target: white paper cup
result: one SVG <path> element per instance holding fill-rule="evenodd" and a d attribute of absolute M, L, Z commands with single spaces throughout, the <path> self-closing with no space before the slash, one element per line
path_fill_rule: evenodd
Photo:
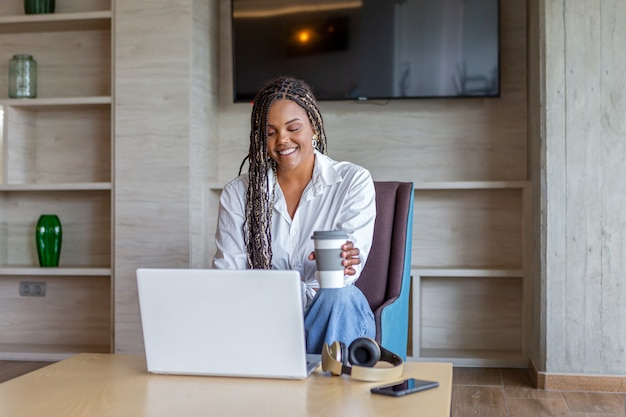
<path fill-rule="evenodd" d="M 316 277 L 321 288 L 340 288 L 344 286 L 344 271 L 343 258 L 341 257 L 342 247 L 346 242 L 348 237 L 347 233 L 343 231 L 315 231 L 312 237 L 314 241 L 315 253 L 317 270 Z"/>

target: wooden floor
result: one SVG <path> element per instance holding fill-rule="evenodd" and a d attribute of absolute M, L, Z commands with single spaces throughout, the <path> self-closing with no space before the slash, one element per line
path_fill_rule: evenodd
<path fill-rule="evenodd" d="M 451 417 L 622 417 L 626 416 L 626 393 L 605 393 L 554 391 L 546 391 L 533 388 L 530 376 L 527 369 L 466 368 L 456 367 L 453 374 L 452 406 Z M 0 383 L 50 364 L 45 362 L 0 361 Z"/>
<path fill-rule="evenodd" d="M 534 388 L 528 370 L 524 369 L 467 368 L 454 368 L 451 417 L 553 417 L 626 417 L 626 393 L 611 393 L 556 391 L 547 391 Z"/>

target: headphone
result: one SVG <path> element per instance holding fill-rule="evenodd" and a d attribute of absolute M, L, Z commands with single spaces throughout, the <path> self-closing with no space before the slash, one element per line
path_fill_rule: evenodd
<path fill-rule="evenodd" d="M 372 382 L 398 378 L 402 375 L 404 363 L 402 358 L 396 354 L 382 347 L 373 339 L 366 337 L 356 338 L 347 349 L 345 344 L 341 342 L 333 342 L 330 346 L 324 342 L 322 350 L 322 370 L 329 372 L 334 376 L 338 376 L 344 374 L 350 375 L 352 379 Z M 372 368 L 379 361 L 391 363 L 393 367 Z"/>

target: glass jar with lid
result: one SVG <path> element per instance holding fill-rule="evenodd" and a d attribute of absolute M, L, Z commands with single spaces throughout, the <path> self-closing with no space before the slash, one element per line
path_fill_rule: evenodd
<path fill-rule="evenodd" d="M 9 98 L 35 98 L 37 95 L 37 62 L 34 60 L 32 55 L 24 54 L 17 54 L 13 56 L 9 62 Z"/>

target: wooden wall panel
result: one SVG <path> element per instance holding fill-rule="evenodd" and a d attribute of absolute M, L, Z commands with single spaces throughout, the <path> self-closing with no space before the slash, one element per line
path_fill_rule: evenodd
<path fill-rule="evenodd" d="M 115 262 L 115 352 L 141 352 L 143 348 L 135 275 L 137 267 L 183 267 L 189 264 L 190 111 L 191 61 L 190 51 L 191 37 L 191 9 L 188 2 L 154 1 L 116 2 L 115 15 Z"/>
<path fill-rule="evenodd" d="M 542 198 L 543 184 L 542 178 L 543 174 L 543 155 L 544 120 L 542 101 L 544 94 L 544 75 L 542 66 L 545 50 L 544 45 L 540 40 L 545 27 L 543 20 L 544 15 L 542 6 L 539 1 L 527 2 L 528 8 L 528 143 L 529 179 L 533 186 L 530 191 L 531 197 L 528 203 L 531 208 L 529 212 L 530 220 L 528 226 L 528 239 L 525 246 L 529 253 L 527 265 L 529 272 L 530 281 L 526 283 L 530 297 L 526 301 L 529 322 L 527 339 L 528 355 L 535 364 L 541 364 L 541 369 L 545 369 L 545 328 L 542 324 L 542 317 L 545 311 L 545 292 L 542 278 L 544 267 L 542 252 L 541 248 L 545 245 L 545 231 L 542 227 L 542 220 L 544 199 Z"/>
<path fill-rule="evenodd" d="M 497 99 L 466 99 L 398 100 L 374 102 L 319 102 L 325 121 L 330 156 L 338 160 L 348 160 L 368 168 L 376 180 L 402 180 L 422 183 L 466 181 L 488 182 L 499 181 L 524 181 L 528 179 L 527 140 L 527 1 L 501 0 L 501 64 L 502 96 Z M 522 276 L 509 282 L 514 284 L 503 291 L 496 280 L 464 277 L 451 281 L 431 282 L 438 300 L 446 300 L 453 304 L 460 291 L 475 288 L 483 293 L 483 299 L 504 294 L 512 299 L 514 328 L 484 330 L 481 325 L 510 316 L 509 306 L 491 312 L 491 304 L 472 301 L 476 326 L 448 322 L 440 328 L 442 332 L 468 331 L 451 343 L 454 353 L 468 358 L 481 351 L 483 358 L 498 350 L 499 364 L 519 364 L 525 348 L 528 321 L 522 315 L 531 311 L 526 298 L 530 284 L 524 281 L 529 277 L 527 265 L 528 253 L 523 247 L 532 241 L 527 235 L 529 196 L 525 188 L 482 189 L 478 186 L 464 189 L 443 185 L 444 190 L 416 190 L 412 264 L 414 268 L 500 268 L 519 271 Z M 224 183 L 235 177 L 248 148 L 250 103 L 232 103 L 230 1 L 222 0 L 220 11 L 220 88 L 219 183 Z M 424 351 L 443 351 L 445 336 L 430 327 L 426 331 L 430 332 Z M 214 208 L 209 219 L 214 228 L 219 188 L 210 193 Z M 432 323 L 431 304 L 425 318 L 426 328 Z M 497 339 L 493 349 L 477 341 Z M 413 312 L 412 320 L 419 320 L 424 310 Z M 454 320 L 457 309 L 441 318 Z M 496 334 L 509 341 L 510 346 L 500 340 Z M 491 338 L 483 338 L 491 331 Z"/>
<path fill-rule="evenodd" d="M 320 106 L 325 120 L 330 156 L 338 160 L 348 160 L 367 167 L 378 180 L 442 181 L 521 180 L 527 179 L 526 139 L 526 2 L 517 0 L 501 0 L 501 24 L 502 97 L 498 99 L 471 99 L 395 100 L 387 102 L 322 102 Z M 232 104 L 232 87 L 230 38 L 229 1 L 221 0 L 220 99 L 220 180 L 226 181 L 235 177 L 242 158 L 246 155 L 249 141 L 249 115 L 251 108 L 248 103 Z"/>
<path fill-rule="evenodd" d="M 214 233 L 207 219 L 210 206 L 208 200 L 210 192 L 207 185 L 208 181 L 217 181 L 219 153 L 218 84 L 217 70 L 218 66 L 218 34 L 217 1 L 194 0 L 192 4 L 193 25 L 192 34 L 193 58 L 191 72 L 191 130 L 190 134 L 191 148 L 190 156 L 192 169 L 191 174 L 191 255 L 190 265 L 194 267 L 206 267 L 211 263 L 211 249 Z"/>
<path fill-rule="evenodd" d="M 209 13 L 195 0 L 181 0 L 176 2 L 140 0 L 132 3 L 117 3 L 115 15 L 115 91 L 116 101 L 115 213 L 116 351 L 135 351 L 142 346 L 133 270 L 139 266 L 209 266 L 213 255 L 213 233 L 216 217 L 216 192 L 207 189 L 196 195 L 196 186 L 207 180 L 223 183 L 235 177 L 248 148 L 250 103 L 232 103 L 229 0 L 219 0 L 219 9 Z M 330 153 L 333 158 L 349 160 L 367 167 L 377 180 L 442 181 L 523 181 L 527 180 L 526 141 L 526 3 L 515 0 L 502 0 L 502 97 L 497 99 L 433 100 L 397 100 L 386 103 L 322 102 L 321 107 L 326 121 Z M 444 199 L 455 210 L 462 210 L 465 203 L 491 211 L 492 217 L 476 214 L 477 225 L 468 220 L 462 224 L 463 244 L 449 248 L 443 243 L 441 264 L 452 263 L 454 251 L 471 241 L 471 235 L 483 225 L 491 236 L 498 236 L 498 255 L 491 254 L 488 247 L 478 245 L 478 258 L 468 253 L 461 261 L 468 267 L 485 264 L 519 268 L 521 232 L 521 201 L 519 188 L 512 191 L 469 191 Z M 218 39 L 201 35 L 202 19 L 219 19 L 219 25 Z M 208 55 L 195 55 L 195 48 L 209 44 L 213 48 Z M 207 65 L 212 78 L 202 77 L 198 71 Z M 194 92 L 208 87 L 208 94 L 203 92 L 194 99 Z M 512 232 L 511 244 L 501 237 Z"/>
<path fill-rule="evenodd" d="M 115 150 L 115 344 L 117 352 L 143 352 L 143 344 L 138 306 L 135 272 L 138 267 L 204 267 L 208 262 L 207 204 L 208 182 L 216 180 L 218 124 L 217 117 L 217 55 L 217 3 L 200 0 L 162 1 L 118 2 L 115 13 L 116 28 L 115 101 L 116 141 Z"/>

